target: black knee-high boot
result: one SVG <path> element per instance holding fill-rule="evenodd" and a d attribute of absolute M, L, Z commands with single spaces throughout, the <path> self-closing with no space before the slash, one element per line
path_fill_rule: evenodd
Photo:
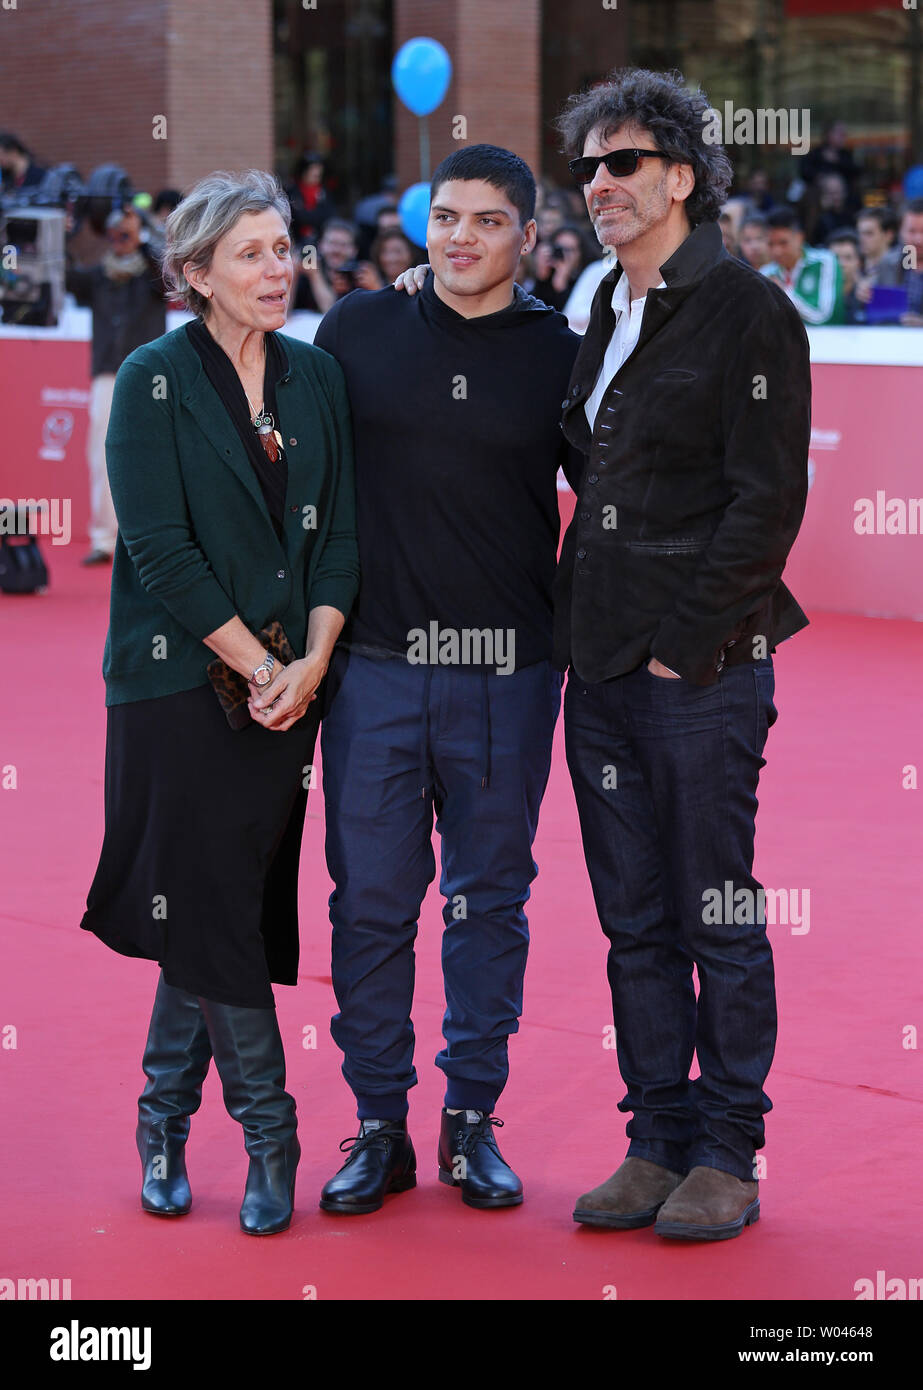
<path fill-rule="evenodd" d="M 240 1227 L 248 1234 L 263 1235 L 284 1231 L 292 1218 L 296 1169 L 301 1152 L 296 1133 L 295 1101 L 285 1090 L 285 1058 L 275 1009 L 231 1006 L 200 998 L 199 1003 L 204 1015 L 228 1113 L 241 1123 L 250 1164 L 244 1199 L 240 1211 Z"/>
<path fill-rule="evenodd" d="M 185 1145 L 190 1125 L 190 1117 L 200 1107 L 202 1087 L 212 1056 L 205 1020 L 195 996 L 168 985 L 160 973 L 142 1065 L 148 1079 L 138 1103 L 139 1113 L 136 1140 L 143 1167 L 141 1203 L 145 1210 L 158 1215 L 173 1216 L 187 1213 L 192 1203 L 185 1163 Z"/>

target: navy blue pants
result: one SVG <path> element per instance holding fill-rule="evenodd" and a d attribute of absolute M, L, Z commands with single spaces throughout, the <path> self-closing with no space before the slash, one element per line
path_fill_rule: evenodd
<path fill-rule="evenodd" d="M 651 674 L 644 665 L 628 675 L 591 685 L 570 674 L 565 697 L 566 745 L 596 909 L 610 945 L 608 963 L 619 1066 L 628 1092 L 617 1108 L 633 1115 L 627 1126 L 629 1152 L 683 1173 L 700 1164 L 727 1171 L 744 1180 L 752 1180 L 754 1151 L 764 1144 L 763 1114 L 772 1107 L 762 1088 L 773 1058 L 776 1026 L 773 961 L 764 921 L 736 922 L 708 906 L 728 883 L 755 896 L 760 886 L 752 875 L 758 782 L 768 730 L 776 719 L 772 660 L 726 668 L 716 684 L 706 687 Z M 701 1075 L 689 1081 L 695 1050 Z M 698 1000 L 693 985 L 693 963 L 699 978 Z"/>
<path fill-rule="evenodd" d="M 411 1014 L 419 911 L 436 869 L 432 840 L 433 817 L 442 841 L 440 890 L 445 899 L 442 959 L 445 986 L 444 1047 L 435 1062 L 446 1074 L 445 1106 L 492 1111 L 508 1077 L 508 1035 L 517 1032 L 529 938 L 524 908 L 537 870 L 531 851 L 550 766 L 553 731 L 559 710 L 562 678 L 546 661 L 502 676 L 449 666 L 415 666 L 402 659 L 374 659 L 337 648 L 328 675 L 322 741 L 327 863 L 335 888 L 331 896 L 332 976 L 339 1012 L 332 1018 L 331 1035 L 344 1054 L 343 1074 L 356 1096 L 359 1118 L 404 1118 L 408 1091 L 416 1082 Z"/>

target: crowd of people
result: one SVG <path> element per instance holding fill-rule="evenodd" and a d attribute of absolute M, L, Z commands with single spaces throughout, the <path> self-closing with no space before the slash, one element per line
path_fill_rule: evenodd
<path fill-rule="evenodd" d="M 835 121 L 825 132 L 822 143 L 800 161 L 784 189 L 774 189 L 765 170 L 757 168 L 730 197 L 720 219 L 726 250 L 781 284 L 807 325 L 923 324 L 923 198 L 897 199 L 893 191 L 868 187 L 849 145 L 845 124 Z M 326 163 L 320 155 L 307 153 L 298 161 L 286 190 L 293 209 L 293 228 L 301 243 L 300 273 L 295 286 L 293 307 L 326 312 L 335 301 L 356 288 L 379 289 L 426 255 L 402 232 L 395 181 L 389 178 L 378 193 L 361 199 L 347 218 L 328 193 Z M 572 329 L 583 333 L 597 284 L 610 267 L 587 222 L 579 192 L 555 187 L 547 178 L 538 184 L 537 246 L 521 260 L 517 281 L 532 295 L 566 315 Z"/>
<path fill-rule="evenodd" d="M 827 128 L 821 143 L 800 160 L 786 188 L 774 187 L 765 170 L 757 168 L 733 190 L 718 219 L 727 251 L 777 281 L 805 321 L 810 326 L 893 324 L 923 327 L 923 197 L 898 198 L 893 190 L 870 187 L 853 155 L 842 121 Z M 131 202 L 114 208 L 100 228 L 105 244 L 90 239 L 90 263 L 81 265 L 72 213 L 68 215 L 67 290 L 93 312 L 92 383 L 88 453 L 92 507 L 88 564 L 109 563 L 115 547 L 116 525 L 107 483 L 104 444 L 115 375 L 122 361 L 139 345 L 166 331 L 166 309 L 183 307 L 163 286 L 159 258 L 165 221 L 182 200 L 181 190 L 165 188 L 155 194 L 135 193 Z M 402 227 L 397 179 L 389 175 L 378 190 L 346 206 L 334 194 L 329 162 L 310 149 L 298 158 L 284 187 L 292 212 L 294 278 L 290 308 L 324 314 L 354 289 L 380 290 L 427 256 Z M 516 279 L 526 292 L 565 315 L 574 332 L 585 332 L 596 288 L 611 266 L 589 225 L 580 190 L 559 188 L 546 178 L 538 183 L 536 246 L 521 258 Z M 0 195 L 40 187 L 46 171 L 17 135 L 0 132 Z"/>
<path fill-rule="evenodd" d="M 726 250 L 780 283 L 808 325 L 923 324 L 923 197 L 900 200 L 894 189 L 871 188 L 850 147 L 846 126 L 838 120 L 827 128 L 820 144 L 798 160 L 785 187 L 774 187 L 764 169 L 755 169 L 730 196 L 720 219 Z M 389 175 L 378 190 L 345 207 L 334 194 L 328 159 L 310 149 L 298 157 L 284 186 L 292 209 L 292 232 L 298 250 L 292 308 L 324 313 L 353 289 L 378 290 L 427 257 L 402 228 L 397 179 Z M 596 286 L 608 269 L 575 189 L 557 188 L 547 178 L 538 184 L 538 238 L 534 250 L 522 259 L 517 279 L 526 291 L 565 314 L 573 330 L 584 332 Z M 0 133 L 0 191 L 6 193 L 40 184 L 45 171 L 16 134 Z M 147 230 L 161 227 L 183 196 L 177 189 L 135 196 L 143 245 Z M 126 230 L 114 217 L 108 247 Z"/>

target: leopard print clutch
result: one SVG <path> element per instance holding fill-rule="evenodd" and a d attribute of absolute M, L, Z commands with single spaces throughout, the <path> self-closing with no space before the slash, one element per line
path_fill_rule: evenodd
<path fill-rule="evenodd" d="M 237 732 L 253 722 L 248 707 L 250 688 L 247 679 L 232 669 L 220 658 L 208 664 L 207 673 L 231 728 Z M 286 667 L 297 658 L 280 622 L 274 620 L 256 635 L 261 645 Z"/>

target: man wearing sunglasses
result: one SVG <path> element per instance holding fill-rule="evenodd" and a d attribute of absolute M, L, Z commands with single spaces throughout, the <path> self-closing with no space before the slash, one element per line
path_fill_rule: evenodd
<path fill-rule="evenodd" d="M 626 69 L 569 102 L 558 123 L 598 239 L 619 258 L 598 289 L 570 383 L 562 421 L 566 439 L 586 455 L 572 524 L 565 537 L 556 587 L 555 660 L 570 669 L 565 702 L 566 745 L 596 908 L 610 945 L 608 961 L 619 1067 L 628 1092 L 617 1108 L 630 1114 L 628 1155 L 612 1177 L 577 1200 L 578 1222 L 612 1228 L 650 1226 L 667 1238 L 714 1240 L 736 1236 L 760 1214 L 754 1155 L 764 1142 L 763 1115 L 772 1107 L 763 1089 L 777 1036 L 773 967 L 759 883 L 752 877 L 757 786 L 767 732 L 775 719 L 772 651 L 808 621 L 780 578 L 804 511 L 810 422 L 810 368 L 805 330 L 784 292 L 725 251 L 717 220 L 732 173 L 725 151 L 702 140 L 707 100 L 669 75 Z M 694 1051 L 701 1074 L 689 1080 Z"/>

